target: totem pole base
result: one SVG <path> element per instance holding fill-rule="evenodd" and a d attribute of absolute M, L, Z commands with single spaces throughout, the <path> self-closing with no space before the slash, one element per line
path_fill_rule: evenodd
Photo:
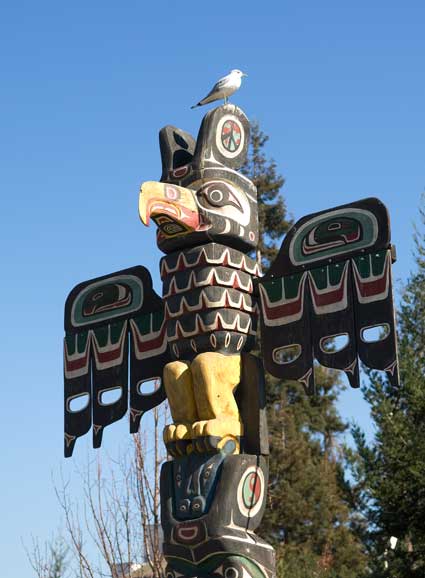
<path fill-rule="evenodd" d="M 161 484 L 162 524 L 164 532 L 164 555 L 167 561 L 166 578 L 192 577 L 259 578 L 273 578 L 275 564 L 273 548 L 254 533 L 261 520 L 264 511 L 268 472 L 267 460 L 261 456 L 251 455 L 199 454 L 195 453 L 164 463 L 161 474 Z"/>

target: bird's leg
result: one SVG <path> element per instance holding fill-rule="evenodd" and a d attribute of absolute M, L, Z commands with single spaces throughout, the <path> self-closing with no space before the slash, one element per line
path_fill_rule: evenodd
<path fill-rule="evenodd" d="M 195 422 L 192 426 L 192 435 L 196 448 L 201 452 L 203 448 L 210 449 L 222 449 L 229 442 L 230 453 L 239 453 L 240 443 L 240 438 L 243 434 L 243 428 L 237 404 L 233 394 L 241 379 L 241 355 L 225 355 L 215 352 L 207 352 L 198 355 L 191 364 L 191 370 L 194 386 L 194 393 L 199 422 Z"/>
<path fill-rule="evenodd" d="M 224 104 L 226 105 L 228 101 L 228 97 L 226 96 L 224 96 Z"/>
<path fill-rule="evenodd" d="M 180 361 L 174 361 L 165 365 L 163 373 L 164 384 L 174 424 L 166 426 L 164 430 L 164 442 L 172 453 L 181 453 L 182 448 L 177 448 L 172 447 L 177 442 L 182 441 L 188 444 L 191 437 L 191 424 L 199 419 L 197 412 L 194 395 L 192 376 L 188 362 Z"/>

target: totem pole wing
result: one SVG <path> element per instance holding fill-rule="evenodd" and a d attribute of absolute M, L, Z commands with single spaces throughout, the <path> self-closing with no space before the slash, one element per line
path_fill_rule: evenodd
<path fill-rule="evenodd" d="M 65 457 L 71 456 L 77 438 L 88 432 L 93 424 L 93 447 L 100 447 L 104 427 L 120 419 L 126 414 L 130 397 L 130 431 L 134 434 L 138 429 L 142 414 L 165 400 L 165 391 L 161 380 L 162 368 L 168 360 L 167 343 L 163 301 L 153 290 L 150 272 L 140 265 L 78 284 L 68 296 L 65 307 L 64 374 L 65 390 Z M 151 393 L 144 393 L 144 384 L 156 379 L 156 389 Z M 130 396 L 128 394 L 128 372 L 130 385 Z"/>
<path fill-rule="evenodd" d="M 391 275 L 391 265 L 394 260 L 394 251 L 390 243 L 390 230 L 387 209 L 378 199 L 370 198 L 306 216 L 297 222 L 288 233 L 276 258 L 268 273 L 259 283 L 262 312 L 262 338 L 265 366 L 270 373 L 278 378 L 301 381 L 309 391 L 314 389 L 313 359 L 325 366 L 345 371 L 352 387 L 359 387 L 358 358 L 368 367 L 386 371 L 392 384 L 398 384 L 398 364 Z"/>

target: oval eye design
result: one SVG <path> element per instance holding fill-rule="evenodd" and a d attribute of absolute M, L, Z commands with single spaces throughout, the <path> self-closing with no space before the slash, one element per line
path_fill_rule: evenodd
<path fill-rule="evenodd" d="M 243 209 L 237 197 L 237 191 L 229 184 L 223 181 L 210 181 L 202 186 L 198 191 L 197 195 L 200 204 L 206 208 L 213 207 L 233 206 L 242 212 Z"/>

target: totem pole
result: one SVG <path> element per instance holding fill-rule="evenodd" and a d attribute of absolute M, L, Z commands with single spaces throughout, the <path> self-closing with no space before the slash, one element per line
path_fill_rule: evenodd
<path fill-rule="evenodd" d="M 130 432 L 137 432 L 143 414 L 168 398 L 173 422 L 164 429 L 164 440 L 170 457 L 161 471 L 161 516 L 168 578 L 186 577 L 267 578 L 274 577 L 274 549 L 254 533 L 264 513 L 268 472 L 268 438 L 265 411 L 264 375 L 261 360 L 250 353 L 255 343 L 257 324 L 261 320 L 262 355 L 266 369 L 275 377 L 301 381 L 309 391 L 314 389 L 313 361 L 345 371 L 353 388 L 359 386 L 359 359 L 369 367 L 386 371 L 393 383 L 399 382 L 391 282 L 392 252 L 387 211 L 379 200 L 371 198 L 304 217 L 288 233 L 277 257 L 266 276 L 262 278 L 259 264 L 252 258 L 258 241 L 258 218 L 256 190 L 252 182 L 238 171 L 245 161 L 249 142 L 249 123 L 241 108 L 227 103 L 205 114 L 196 142 L 188 133 L 169 125 L 160 131 L 162 174 L 159 182 L 151 181 L 142 184 L 138 210 L 143 223 L 156 222 L 158 246 L 165 254 L 160 263 L 163 292 L 162 300 L 153 290 L 149 272 L 141 265 L 76 285 L 67 299 L 65 311 L 65 456 L 71 456 L 77 438 L 93 428 L 93 446 L 100 447 L 104 427 L 130 413 Z M 119 400 L 107 404 L 102 399 L 106 391 L 120 390 Z M 148 395 L 143 392 L 144 382 L 157 378 L 158 388 Z M 73 399 L 88 398 L 86 408 L 72 412 Z M 371 328 L 379 329 L 373 340 L 367 337 Z M 337 336 L 343 338 L 343 346 L 335 346 Z"/>

